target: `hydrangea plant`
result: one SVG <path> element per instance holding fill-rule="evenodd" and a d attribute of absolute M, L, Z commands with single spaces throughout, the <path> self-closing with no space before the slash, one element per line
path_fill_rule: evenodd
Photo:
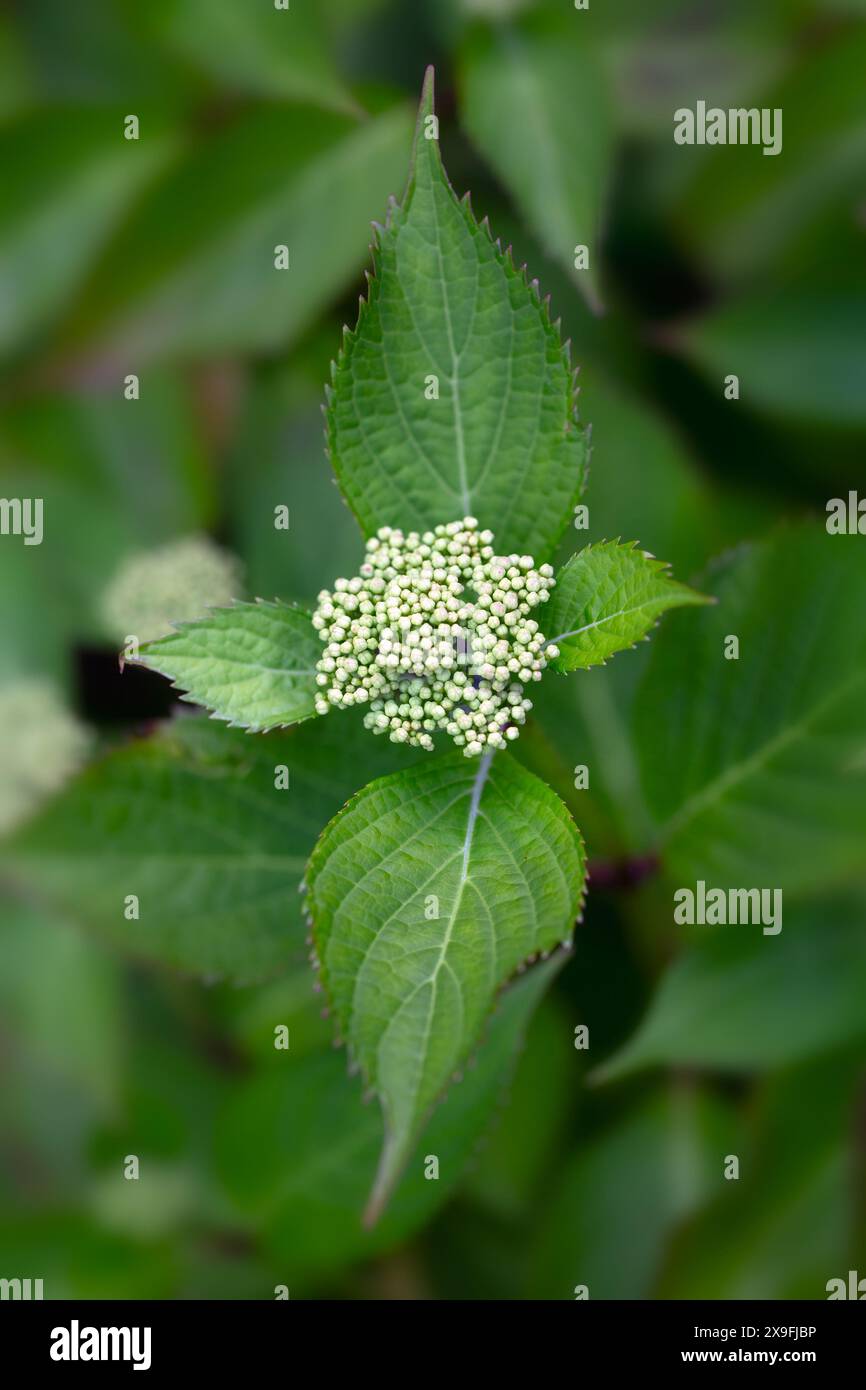
<path fill-rule="evenodd" d="M 326 825 L 304 877 L 314 957 L 341 1036 L 382 1104 L 386 1138 L 367 1216 L 380 1212 L 436 1101 L 478 1047 L 498 992 L 530 962 L 568 944 L 581 912 L 587 877 L 582 837 L 560 797 L 506 752 L 532 706 L 527 692 L 549 667 L 560 675 L 598 664 L 643 638 L 666 609 L 705 601 L 638 546 L 611 541 L 582 549 L 555 574 L 551 562 L 586 482 L 590 434 L 578 418 L 575 373 L 546 300 L 449 184 L 440 157 L 431 70 L 425 78 L 406 194 L 374 233 L 375 270 L 354 331 L 348 330 L 327 391 L 327 446 L 339 485 L 368 542 L 360 573 L 321 593 L 315 613 L 278 601 L 234 602 L 141 647 L 141 660 L 223 721 L 262 733 L 353 706 L 369 730 L 424 750 L 413 763 L 369 783 Z"/>

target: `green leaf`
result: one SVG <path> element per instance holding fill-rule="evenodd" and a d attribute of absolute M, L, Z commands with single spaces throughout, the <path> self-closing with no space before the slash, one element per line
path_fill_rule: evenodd
<path fill-rule="evenodd" d="M 543 615 L 549 642 L 560 647 L 560 655 L 551 663 L 555 670 L 565 672 L 605 663 L 607 658 L 642 639 L 666 610 L 677 606 L 706 603 L 706 597 L 671 579 L 664 563 L 636 548 L 636 543 L 602 542 L 575 554 L 557 574 L 556 587 Z"/>
<path fill-rule="evenodd" d="M 863 706 L 866 689 L 866 635 L 849 616 L 866 608 L 866 572 L 860 536 L 830 535 L 815 525 L 781 528 L 770 540 L 732 555 L 706 583 L 719 600 L 698 622 L 663 632 L 653 648 L 646 679 L 636 701 L 636 729 L 644 790 L 657 824 L 665 869 L 671 882 L 687 885 L 702 877 L 712 887 L 780 887 L 786 892 L 817 890 L 862 871 L 866 812 Z M 739 659 L 724 659 L 731 636 L 739 639 Z"/>
<path fill-rule="evenodd" d="M 436 1111 L 396 1188 L 389 1207 L 373 1230 L 365 1229 L 360 1218 L 373 1181 L 382 1140 L 382 1119 L 374 1107 L 363 1105 L 359 1080 L 348 1075 L 344 1058 L 330 1049 L 292 1061 L 293 1053 L 281 1054 L 287 1060 L 245 1084 L 226 1109 L 217 1133 L 217 1161 L 222 1180 L 237 1207 L 252 1220 L 288 1278 L 305 1282 L 337 1272 L 350 1262 L 392 1247 L 423 1225 L 453 1191 L 507 1087 L 510 1072 L 532 1012 L 564 960 L 562 951 L 547 962 L 537 964 L 501 994 L 474 1063 Z M 432 1182 L 425 1177 L 426 1155 L 439 1158 L 439 1179 Z"/>
<path fill-rule="evenodd" d="M 704 941 L 689 946 L 665 973 L 651 1003 L 649 1013 L 632 1039 L 600 1070 L 599 1079 L 615 1078 L 654 1063 L 748 1071 L 794 1062 L 866 1035 L 866 940 L 863 932 L 863 901 L 832 902 L 799 907 L 793 920 L 786 918 L 780 935 L 764 937 L 759 926 L 724 926 Z M 712 929 L 696 928 L 698 936 Z"/>
<path fill-rule="evenodd" d="M 582 840 L 564 805 L 547 787 L 505 755 L 477 762 L 457 753 L 438 757 L 366 787 L 325 830 L 311 859 L 307 880 L 322 978 L 345 1040 L 382 1102 L 387 1136 L 369 1211 L 372 1218 L 379 1212 L 434 1101 L 475 1045 L 499 987 L 528 959 L 569 937 L 583 898 L 585 868 Z"/>
<path fill-rule="evenodd" d="M 738 1129 L 727 1109 L 708 1097 L 681 1088 L 655 1097 L 589 1144 L 568 1164 L 560 1184 L 547 1203 L 537 1245 L 532 1297 L 574 1299 L 576 1285 L 587 1285 L 589 1299 L 629 1299 L 650 1297 L 662 1265 L 665 1250 L 678 1224 L 700 1207 L 710 1193 L 723 1187 L 723 1154 L 737 1150 Z"/>
<path fill-rule="evenodd" d="M 202 620 L 178 625 L 177 631 L 141 646 L 139 663 L 170 678 L 175 686 L 187 692 L 182 698 L 210 709 L 215 717 L 256 732 L 298 723 L 315 715 L 316 663 L 321 654 L 321 643 L 306 610 L 280 603 L 259 600 L 254 603 L 237 602 L 230 608 L 215 608 Z"/>
<path fill-rule="evenodd" d="M 99 932 L 131 954 L 199 974 L 257 980 L 303 958 L 306 933 L 298 885 L 319 828 L 341 807 L 363 776 L 407 763 L 394 744 L 382 746 L 337 714 L 298 733 L 251 736 L 198 717 L 179 717 L 149 738 L 133 741 L 90 766 L 46 809 L 3 844 L 0 864 L 21 889 L 66 913 L 76 924 Z M 125 899 L 132 893 L 139 898 L 139 920 L 124 917 Z M 288 768 L 289 788 L 277 787 L 277 768 Z"/>
<path fill-rule="evenodd" d="M 239 6 L 235 0 L 156 0 L 155 11 L 148 19 L 171 48 L 230 87 L 261 96 L 282 99 L 304 100 L 333 109 L 352 109 L 353 103 L 338 75 L 326 43 L 321 13 L 314 0 L 294 0 L 290 6 L 278 10 L 271 0 L 254 0 Z"/>
<path fill-rule="evenodd" d="M 161 119 L 147 128 L 138 142 L 123 139 L 123 115 L 115 111 L 58 111 L 53 109 L 7 124 L 0 133 L 0 165 L 4 170 L 0 198 L 0 356 L 21 347 L 65 305 L 137 193 L 166 165 L 177 144 Z"/>
<path fill-rule="evenodd" d="M 117 361 L 212 356 L 242 350 L 283 348 L 297 339 L 318 313 L 347 286 L 362 265 L 369 238 L 369 223 L 401 178 L 411 131 L 408 113 L 402 104 L 361 120 L 300 106 L 266 107 L 244 116 L 198 148 L 150 194 L 110 248 L 65 334 L 65 348 L 93 357 L 95 366 Z M 289 269 L 275 267 L 275 247 L 288 247 Z"/>
<path fill-rule="evenodd" d="M 533 227 L 546 251 L 566 268 L 594 311 L 600 311 L 598 266 L 601 258 L 600 234 L 605 189 L 613 155 L 611 104 L 597 50 L 588 45 L 573 17 L 555 26 L 475 28 L 462 54 L 462 115 L 466 130 L 513 196 L 525 220 Z M 590 253 L 588 269 L 575 270 L 575 247 L 585 245 Z"/>
<path fill-rule="evenodd" d="M 739 377 L 740 401 L 787 420 L 853 428 L 866 423 L 866 393 L 861 389 L 866 372 L 866 334 L 862 333 L 866 309 L 866 291 L 859 282 L 849 286 L 794 287 L 779 291 L 752 294 L 724 305 L 675 334 L 688 356 L 722 389 L 725 377 L 732 372 Z"/>
<path fill-rule="evenodd" d="M 580 493 L 587 455 L 587 437 L 577 423 L 574 381 L 568 354 L 534 283 L 530 284 L 475 219 L 467 199 L 457 200 L 443 169 L 437 139 L 425 137 L 433 128 L 433 77 L 429 69 L 422 96 L 409 181 L 402 205 L 390 207 L 387 225 L 376 230 L 375 271 L 354 332 L 348 332 L 333 372 L 327 412 L 331 459 L 342 490 L 367 535 L 386 524 L 423 530 L 470 513 L 494 532 L 499 550 L 529 552 L 540 563 L 551 551 Z M 424 397 L 429 377 L 438 379 L 439 399 Z"/>

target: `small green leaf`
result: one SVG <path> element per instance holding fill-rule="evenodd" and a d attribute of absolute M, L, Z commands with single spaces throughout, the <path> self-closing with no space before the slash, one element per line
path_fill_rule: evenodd
<path fill-rule="evenodd" d="M 866 1029 L 866 943 L 864 939 L 862 902 L 801 905 L 776 936 L 763 936 L 760 926 L 727 926 L 683 952 L 663 976 L 647 1016 L 632 1039 L 600 1070 L 599 1079 L 615 1078 L 654 1063 L 741 1071 L 789 1064 L 864 1036 Z M 709 928 L 697 927 L 689 931 L 702 935 Z"/>
<path fill-rule="evenodd" d="M 653 646 L 647 673 L 634 705 L 642 783 L 651 814 L 660 828 L 657 838 L 667 876 L 675 885 L 690 885 L 700 878 L 713 887 L 780 887 L 787 893 L 825 888 L 863 872 L 863 843 L 866 832 L 866 768 L 863 711 L 866 688 L 866 635 L 850 615 L 866 610 L 866 569 L 860 535 L 828 535 L 823 527 L 807 524 L 779 529 L 768 541 L 736 552 L 707 577 L 706 586 L 719 600 L 698 622 L 663 631 Z"/>
<path fill-rule="evenodd" d="M 545 785 L 506 756 L 469 760 L 459 753 L 438 757 L 367 786 L 325 830 L 312 857 L 307 878 L 316 944 L 323 980 L 344 1037 L 384 1106 L 386 1140 L 370 1207 L 371 1218 L 380 1210 L 433 1103 L 476 1044 L 499 987 L 530 958 L 569 937 L 583 898 L 585 870 L 582 840 L 564 804 Z"/>
<path fill-rule="evenodd" d="M 525 219 L 534 228 L 545 250 L 567 269 L 592 309 L 599 312 L 600 229 L 606 182 L 612 162 L 612 118 L 607 86 L 597 50 L 588 45 L 572 18 L 552 27 L 506 26 L 473 30 L 462 58 L 462 112 L 467 131 L 514 197 Z M 590 255 L 587 269 L 575 269 L 576 247 L 586 246 Z"/>
<path fill-rule="evenodd" d="M 543 615 L 548 641 L 560 647 L 560 655 L 551 663 L 557 671 L 565 672 L 604 663 L 612 654 L 634 645 L 649 632 L 662 613 L 672 607 L 709 602 L 704 596 L 671 579 L 664 563 L 636 548 L 635 543 L 603 542 L 575 554 L 558 573 L 556 587 Z"/>
<path fill-rule="evenodd" d="M 34 819 L 2 843 L 2 870 L 23 891 L 63 912 L 80 927 L 99 932 L 129 954 L 203 975 L 255 981 L 304 959 L 306 930 L 298 887 L 318 830 L 351 796 L 359 778 L 404 765 L 409 756 L 395 745 L 377 743 L 351 719 L 335 714 L 298 731 L 251 736 L 190 715 L 173 720 L 151 737 L 136 740 L 92 764 Z M 132 893 L 139 899 L 139 918 L 125 917 L 125 900 Z M 288 786 L 276 784 L 278 768 L 288 769 Z"/>
<path fill-rule="evenodd" d="M 568 354 L 539 294 L 474 217 L 467 198 L 459 202 L 446 178 L 435 135 L 432 69 L 424 84 L 409 182 L 402 205 L 390 207 L 387 225 L 376 230 L 375 271 L 354 332 L 347 332 L 328 395 L 328 434 L 332 463 L 345 496 L 368 536 L 383 524 L 422 529 L 470 514 L 494 531 L 499 550 L 527 552 L 540 562 L 551 552 L 580 493 L 587 455 L 587 436 L 577 423 L 575 383 Z"/>
<path fill-rule="evenodd" d="M 254 603 L 239 602 L 228 608 L 217 608 L 200 621 L 180 624 L 175 632 L 141 646 L 140 663 L 170 678 L 173 684 L 187 692 L 183 699 L 202 705 L 230 724 L 256 731 L 288 726 L 315 716 L 316 663 L 321 654 L 321 644 L 307 611 L 281 603 L 258 600 Z"/>

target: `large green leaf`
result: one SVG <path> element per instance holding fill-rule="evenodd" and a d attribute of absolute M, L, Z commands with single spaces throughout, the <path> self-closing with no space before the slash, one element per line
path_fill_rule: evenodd
<path fill-rule="evenodd" d="M 315 0 L 295 0 L 291 5 L 277 9 L 271 0 L 252 0 L 240 5 L 234 0 L 154 0 L 148 20 L 171 48 L 230 87 L 268 97 L 303 100 L 335 109 L 351 109 L 352 101 L 338 75 L 326 41 L 322 13 Z"/>
<path fill-rule="evenodd" d="M 5 172 L 0 188 L 0 356 L 22 345 L 66 303 L 134 197 L 169 160 L 177 142 L 162 120 L 153 123 L 136 142 L 123 137 L 123 116 L 119 111 L 52 111 L 25 116 L 0 131 L 0 166 Z"/>
<path fill-rule="evenodd" d="M 103 261 L 66 335 L 68 346 L 86 350 L 98 363 L 134 360 L 139 366 L 153 357 L 215 356 L 231 351 L 282 347 L 293 341 L 361 267 L 369 237 L 369 222 L 402 178 L 410 135 L 409 116 L 402 104 L 361 120 L 300 106 L 289 105 L 258 109 L 210 138 L 150 194 Z M 288 247 L 289 269 L 275 268 L 275 247 Z"/>
<path fill-rule="evenodd" d="M 298 886 L 318 831 L 341 806 L 366 774 L 407 763 L 393 744 L 382 746 L 336 714 L 297 733 L 252 736 L 223 728 L 204 718 L 178 718 L 150 738 L 133 741 L 89 767 L 49 806 L 2 847 L 2 866 L 23 889 L 64 910 L 77 924 L 100 931 L 130 953 L 197 973 L 253 981 L 302 957 L 306 932 Z M 125 898 L 133 893 L 139 898 L 139 920 L 124 918 Z M 285 765 L 289 773 L 289 788 L 278 787 L 276 769 Z"/>
<path fill-rule="evenodd" d="M 866 1034 L 866 914 L 862 901 L 832 901 L 826 905 L 801 906 L 777 936 L 764 936 L 759 925 L 691 929 L 699 936 L 709 932 L 709 939 L 691 944 L 666 972 L 654 996 L 648 1014 L 635 1036 L 603 1067 L 604 1078 L 619 1076 L 649 1064 L 715 1067 L 727 1070 L 750 1070 L 798 1061 Z"/>
<path fill-rule="evenodd" d="M 613 541 L 590 546 L 573 556 L 557 574 L 556 587 L 543 614 L 548 641 L 560 647 L 559 655 L 551 663 L 556 670 L 564 672 L 606 663 L 607 658 L 644 638 L 663 613 L 673 607 L 707 602 L 704 596 L 670 578 L 665 564 L 632 544 L 626 545 Z"/>
<path fill-rule="evenodd" d="M 582 901 L 585 870 L 582 840 L 564 805 L 551 790 L 505 755 L 474 761 L 456 753 L 435 758 L 367 786 L 326 829 L 312 857 L 307 878 L 316 945 L 323 981 L 343 1035 L 384 1107 L 386 1138 L 370 1211 L 379 1211 L 433 1102 L 474 1047 L 499 987 L 528 959 L 569 937 Z"/>
<path fill-rule="evenodd" d="M 375 1107 L 363 1106 L 360 1081 L 348 1075 L 344 1058 L 330 1050 L 295 1060 L 291 1051 L 281 1054 L 285 1062 L 248 1082 L 227 1107 L 217 1136 L 217 1156 L 222 1178 L 237 1207 L 253 1221 L 289 1279 L 305 1282 L 339 1271 L 349 1262 L 393 1246 L 422 1225 L 453 1191 L 506 1088 L 514 1058 L 536 1004 L 562 963 L 562 951 L 545 963 L 539 963 L 502 993 L 475 1061 L 435 1113 L 412 1155 L 387 1211 L 373 1230 L 363 1228 L 361 1219 L 382 1144 L 382 1120 Z M 427 1155 L 438 1158 L 438 1177 L 425 1176 Z"/>
<path fill-rule="evenodd" d="M 696 622 L 662 632 L 653 648 L 647 678 L 636 700 L 636 724 L 644 790 L 661 829 L 660 843 L 668 876 L 681 885 L 703 878 L 710 886 L 779 887 L 787 891 L 818 889 L 862 870 L 866 811 L 866 731 L 863 714 L 866 685 L 866 635 L 850 616 L 866 608 L 866 572 L 860 536 L 831 536 L 815 525 L 781 528 L 772 539 L 731 556 L 706 583 L 719 602 Z M 739 638 L 739 659 L 725 660 L 726 643 L 731 636 Z"/>
<path fill-rule="evenodd" d="M 434 127 L 432 69 L 425 79 L 409 181 L 403 204 L 390 207 L 387 225 L 376 230 L 375 271 L 354 332 L 348 332 L 333 372 L 328 407 L 330 457 L 346 498 L 367 534 L 384 524 L 424 529 L 471 513 L 494 532 L 499 550 L 529 552 L 539 561 L 548 557 L 580 492 L 587 452 L 587 437 L 577 423 L 574 380 L 568 356 L 535 283 L 530 284 L 475 219 L 467 199 L 457 200 L 444 172 Z M 438 399 L 427 399 L 425 392 L 433 376 L 438 382 Z"/>
<path fill-rule="evenodd" d="M 566 267 L 594 310 L 600 309 L 599 266 L 601 256 L 600 233 L 605 188 L 612 161 L 611 105 L 598 51 L 587 43 L 579 22 L 570 17 L 555 26 L 476 28 L 471 34 L 462 55 L 462 115 L 467 131 L 506 187 L 511 190 L 522 213 L 550 255 Z M 575 270 L 575 248 L 583 244 L 589 249 L 589 268 Z"/>
<path fill-rule="evenodd" d="M 257 732 L 298 723 L 315 715 L 316 663 L 321 654 L 321 642 L 306 611 L 283 603 L 259 601 L 252 603 L 239 602 L 228 608 L 215 608 L 203 619 L 179 625 L 176 631 L 141 646 L 140 663 L 170 678 L 177 687 L 187 692 L 184 698 L 207 708 L 218 718 Z"/>

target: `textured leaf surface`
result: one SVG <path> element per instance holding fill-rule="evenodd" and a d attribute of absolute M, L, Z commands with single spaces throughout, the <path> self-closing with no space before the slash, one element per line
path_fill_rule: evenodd
<path fill-rule="evenodd" d="M 468 132 L 515 200 L 550 255 L 565 266 L 593 309 L 599 309 L 600 228 L 606 179 L 612 160 L 612 133 L 610 103 L 597 52 L 586 44 L 572 16 L 559 26 L 521 29 L 516 26 L 476 30 L 466 45 L 462 67 L 462 116 Z M 582 271 L 574 268 L 575 246 L 587 245 L 590 265 Z"/>
<path fill-rule="evenodd" d="M 428 73 L 423 93 L 410 178 L 402 205 L 391 207 L 386 228 L 377 229 L 374 274 L 354 332 L 348 333 L 333 372 L 328 411 L 329 447 L 339 483 L 366 534 L 385 524 L 423 529 L 470 513 L 495 532 L 497 547 L 547 558 L 579 494 L 587 453 L 586 436 L 576 422 L 574 381 L 569 359 L 539 294 L 476 221 L 467 199 L 458 201 L 444 174 L 437 139 L 424 138 L 433 114 L 432 74 Z M 438 378 L 439 399 L 424 398 L 428 377 Z"/>
<path fill-rule="evenodd" d="M 277 970 L 304 954 L 305 929 L 298 886 L 318 831 L 347 799 L 362 778 L 409 760 L 392 745 L 376 745 L 368 734 L 336 715 L 293 733 L 253 736 L 221 727 L 204 718 L 178 717 L 151 738 L 135 741 L 90 766 L 42 813 L 3 845 L 0 861 L 15 883 L 68 914 L 75 923 L 101 932 L 130 953 L 198 973 L 252 981 Z M 125 920 L 124 901 L 129 893 L 139 896 L 140 919 Z M 289 789 L 275 787 L 275 767 L 285 765 L 289 771 Z"/>
<path fill-rule="evenodd" d="M 560 798 L 506 755 L 475 762 L 458 753 L 438 757 L 366 787 L 325 831 L 311 860 L 308 879 L 315 938 L 323 979 L 342 1033 L 384 1106 L 386 1140 L 372 1205 L 374 1213 L 387 1194 L 430 1107 L 476 1043 L 498 988 L 529 958 L 569 936 L 583 897 L 584 859 L 581 838 Z"/>
<path fill-rule="evenodd" d="M 831 536 L 815 525 L 781 529 L 771 540 L 733 555 L 706 584 L 719 599 L 697 622 L 662 632 L 654 644 L 647 676 L 636 702 L 636 725 L 644 791 L 661 830 L 660 841 L 668 876 L 681 885 L 703 878 L 709 886 L 780 887 L 788 891 L 817 889 L 863 870 L 863 838 L 866 831 L 866 720 L 866 633 L 853 616 L 866 608 L 866 569 L 860 536 Z M 725 643 L 730 634 L 739 637 L 739 660 L 725 660 Z"/>
<path fill-rule="evenodd" d="M 502 993 L 472 1066 L 435 1111 L 382 1218 L 372 1230 L 365 1230 L 360 1219 L 374 1178 L 382 1140 L 382 1120 L 376 1106 L 363 1106 L 360 1082 L 347 1074 L 345 1056 L 329 1050 L 275 1068 L 248 1083 L 226 1110 L 218 1132 L 217 1155 L 221 1176 L 235 1204 L 250 1217 L 290 1278 L 319 1277 L 357 1259 L 394 1245 L 424 1224 L 452 1192 L 499 1103 L 507 1096 L 512 1066 L 536 1004 L 562 963 L 562 951 L 545 963 L 539 963 Z M 439 1161 L 439 1181 L 424 1178 L 425 1155 L 434 1153 Z"/>
<path fill-rule="evenodd" d="M 402 180 L 411 133 L 410 116 L 402 105 L 362 120 L 287 104 L 253 111 L 204 143 L 144 200 L 101 264 L 68 332 L 69 346 L 102 361 L 215 356 L 223 352 L 288 346 L 362 265 L 369 236 L 369 223 Z M 289 269 L 275 269 L 276 246 L 289 247 Z"/>
<path fill-rule="evenodd" d="M 548 640 L 560 647 L 560 655 L 551 663 L 557 671 L 569 671 L 604 663 L 609 656 L 633 645 L 646 635 L 664 611 L 673 607 L 707 602 L 703 596 L 670 578 L 665 564 L 632 545 L 606 541 L 575 554 L 558 573 L 556 587 L 543 615 Z"/>
<path fill-rule="evenodd" d="M 763 936 L 760 926 L 722 926 L 710 939 L 690 945 L 664 975 L 647 1017 L 632 1040 L 602 1070 L 606 1079 L 655 1063 L 749 1070 L 792 1063 L 866 1035 L 866 913 L 862 902 L 831 902 L 798 907 L 796 919 L 786 920 L 778 936 Z M 689 928 L 690 937 L 703 935 L 708 928 Z"/>
<path fill-rule="evenodd" d="M 281 603 L 257 601 L 212 610 L 207 618 L 181 625 L 176 632 L 141 646 L 140 663 L 170 678 L 175 685 L 187 692 L 184 698 L 207 707 L 218 718 L 254 731 L 294 724 L 315 715 L 315 664 L 321 654 L 321 644 L 307 611 Z"/>

